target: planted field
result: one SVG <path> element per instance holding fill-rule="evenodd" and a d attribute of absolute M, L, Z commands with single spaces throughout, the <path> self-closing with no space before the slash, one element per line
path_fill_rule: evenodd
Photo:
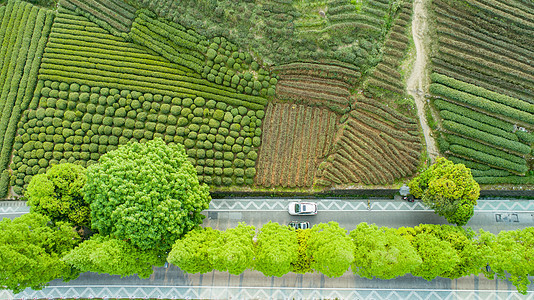
<path fill-rule="evenodd" d="M 10 173 L 8 169 L 12 153 L 13 141 L 17 132 L 17 127 L 22 112 L 29 108 L 34 95 L 34 90 L 37 84 L 37 77 L 40 61 L 53 19 L 53 14 L 28 3 L 20 1 L 10 1 L 0 11 L 0 40 L 2 40 L 0 51 L 0 160 L 0 197 L 5 197 L 8 192 Z"/>
<path fill-rule="evenodd" d="M 131 141 L 147 141 L 160 136 L 166 143 L 183 143 L 201 181 L 214 186 L 241 186 L 307 188 L 326 185 L 363 183 L 370 184 L 389 183 L 412 174 L 418 164 L 421 150 L 418 123 L 395 103 L 404 93 L 399 67 L 407 49 L 411 2 L 399 6 L 388 0 L 357 2 L 346 0 L 312 1 L 266 0 L 261 4 L 239 1 L 184 1 L 177 5 L 174 1 L 62 0 L 54 11 L 47 11 L 15 0 L 1 6 L 0 89 L 1 191 L 6 191 L 10 183 L 15 194 L 22 195 L 32 176 L 46 171 L 51 165 L 70 162 L 86 166 L 96 163 L 101 155 Z M 513 134 L 516 143 L 531 139 L 530 135 Z M 356 96 L 355 91 L 369 92 L 372 86 L 374 93 Z M 351 177 L 345 173 L 347 168 L 359 175 Z M 499 138 L 511 138 L 502 131 Z"/>
<path fill-rule="evenodd" d="M 274 104 L 267 107 L 263 130 L 262 145 L 258 162 L 258 173 L 256 177 L 256 184 L 266 187 L 276 186 L 289 187 L 309 187 L 314 183 L 315 173 L 319 164 L 329 153 L 334 137 L 337 119 L 336 114 L 328 110 L 293 104 Z"/>
<path fill-rule="evenodd" d="M 320 183 L 324 185 L 343 184 L 357 184 L 376 185 L 393 183 L 397 178 L 409 176 L 415 172 L 419 164 L 421 146 L 418 128 L 416 120 L 405 116 L 392 109 L 388 106 L 370 98 L 358 97 L 355 104 L 357 109 L 351 111 L 348 119 L 341 130 L 341 135 L 334 145 L 335 150 L 320 167 Z"/>
<path fill-rule="evenodd" d="M 532 183 L 532 152 L 534 125 L 534 67 L 531 63 L 534 55 L 531 45 L 533 40 L 534 18 L 532 3 L 521 1 L 505 1 L 467 0 L 468 6 L 458 6 L 447 0 L 433 1 L 437 18 L 437 28 L 439 52 L 433 59 L 433 73 L 431 79 L 430 92 L 439 99 L 434 100 L 434 105 L 439 111 L 443 133 L 440 145 L 441 150 L 453 159 L 467 162 L 472 166 L 473 174 L 479 183 L 490 184 L 510 183 L 515 184 Z"/>

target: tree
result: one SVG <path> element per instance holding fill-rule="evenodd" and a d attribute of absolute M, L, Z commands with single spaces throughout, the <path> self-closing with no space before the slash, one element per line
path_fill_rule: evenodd
<path fill-rule="evenodd" d="M 261 272 L 266 276 L 275 276 L 280 277 L 292 270 L 292 265 L 296 260 L 298 256 L 298 248 L 297 235 L 295 230 L 277 223 L 273 223 L 269 222 L 262 227 L 259 233 L 255 250 L 255 269 Z"/>
<path fill-rule="evenodd" d="M 350 236 L 355 246 L 354 257 L 354 261 L 352 265 L 352 269 L 355 274 L 371 279 L 375 277 L 382 279 L 391 279 L 411 272 L 423 262 L 415 249 L 408 240 L 397 234 L 395 229 L 383 227 L 379 228 L 375 225 L 369 225 L 366 223 L 360 223 L 357 228 L 350 232 Z"/>
<path fill-rule="evenodd" d="M 103 236 L 96 234 L 89 240 L 83 242 L 79 246 L 63 257 L 62 261 L 67 263 L 82 272 L 93 272 L 124 276 L 128 276 L 136 274 L 141 278 L 148 278 L 153 272 L 152 265 L 162 266 L 165 260 L 165 253 L 159 253 L 153 250 L 140 250 L 126 241 L 112 238 L 108 236 Z"/>
<path fill-rule="evenodd" d="M 57 278 L 61 278 L 65 281 L 76 278 L 79 274 L 60 259 L 65 254 L 76 246 L 79 242 L 79 236 L 73 229 L 71 224 L 58 222 L 54 225 L 47 216 L 35 213 L 30 213 L 14 219 L 3 219 L 0 223 L 0 289 L 10 289 L 16 294 L 29 287 L 35 290 L 44 288 L 48 282 Z"/>
<path fill-rule="evenodd" d="M 230 274 L 237 275 L 241 274 L 245 270 L 250 268 L 253 266 L 254 250 L 253 238 L 255 234 L 255 230 L 254 226 L 248 226 L 244 223 L 240 222 L 237 227 L 228 229 L 218 237 L 216 241 L 211 246 L 208 252 L 210 262 L 216 270 L 223 272 L 228 271 Z"/>
<path fill-rule="evenodd" d="M 297 258 L 292 265 L 292 272 L 303 274 L 308 272 L 312 272 L 311 265 L 311 257 L 308 255 L 307 250 L 308 241 L 310 237 L 311 233 L 311 229 L 306 229 L 302 230 L 297 230 L 297 241 L 298 243 Z"/>
<path fill-rule="evenodd" d="M 338 223 L 334 222 L 330 222 L 327 224 L 323 223 L 312 226 L 310 237 L 308 241 L 307 250 L 308 254 L 311 258 L 311 267 L 329 277 L 340 277 L 347 271 L 354 259 L 354 244 L 347 235 L 347 230 L 340 227 Z"/>
<path fill-rule="evenodd" d="M 171 251 L 168 256 L 167 260 L 168 262 L 177 266 L 186 273 L 206 273 L 213 270 L 213 266 L 210 262 L 208 254 L 211 244 L 217 240 L 221 234 L 221 232 L 208 227 L 201 229 L 197 229 L 190 231 L 181 239 L 177 240 L 173 246 Z"/>
<path fill-rule="evenodd" d="M 55 222 L 60 221 L 69 222 L 75 225 L 82 226 L 90 226 L 90 209 L 88 203 L 85 202 L 83 196 L 83 188 L 87 180 L 86 173 L 86 169 L 82 166 L 69 163 L 53 165 L 45 174 L 38 174 L 32 177 L 25 194 L 28 199 L 28 204 L 31 208 L 31 212 L 36 212 L 50 217 Z"/>
<path fill-rule="evenodd" d="M 409 183 L 410 191 L 416 198 L 421 198 L 424 204 L 433 209 L 440 215 L 445 217 L 449 223 L 462 226 L 466 224 L 472 216 L 474 212 L 474 207 L 477 203 L 480 191 L 479 185 L 473 178 L 470 169 L 466 168 L 464 164 L 456 164 L 440 156 L 435 164 L 416 177 Z"/>
<path fill-rule="evenodd" d="M 526 294 L 529 286 L 531 282 L 529 277 L 534 275 L 534 241 L 534 227 L 527 227 L 527 228 L 511 231 L 502 231 L 496 236 L 488 232 L 481 231 L 480 236 L 481 242 L 488 246 L 491 250 L 487 252 L 487 257 L 488 263 L 491 268 L 491 272 L 486 272 L 487 277 L 493 279 L 497 276 L 501 280 L 508 279 L 517 289 L 521 294 Z"/>
<path fill-rule="evenodd" d="M 412 241 L 412 244 L 417 251 L 423 262 L 412 271 L 412 275 L 421 277 L 429 281 L 447 272 L 449 272 L 458 264 L 460 260 L 455 249 L 451 245 L 450 243 L 443 241 L 431 234 L 427 233 L 420 233 L 415 236 Z"/>
<path fill-rule="evenodd" d="M 182 144 L 168 145 L 158 138 L 144 143 L 129 143 L 101 156 L 99 163 L 93 165 L 88 168 L 85 196 L 91 207 L 92 226 L 103 235 L 110 235 L 117 239 L 126 240 L 141 250 L 154 250 L 169 251 L 176 240 L 200 224 L 204 217 L 201 212 L 209 206 L 210 198 L 208 185 L 199 185 L 196 170 L 188 160 Z"/>

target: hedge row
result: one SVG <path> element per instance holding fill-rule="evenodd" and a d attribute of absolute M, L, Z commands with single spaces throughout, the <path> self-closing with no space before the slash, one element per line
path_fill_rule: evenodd
<path fill-rule="evenodd" d="M 491 169 L 491 167 L 486 164 L 482 164 L 471 160 L 469 160 L 455 156 L 452 156 L 455 154 L 448 156 L 447 158 L 452 161 L 456 164 L 463 164 L 468 168 L 472 169 L 473 170 L 483 171 L 487 171 Z"/>
<path fill-rule="evenodd" d="M 441 74 L 435 73 L 431 73 L 431 79 L 432 81 L 449 87 L 453 89 L 468 93 L 477 96 L 511 107 L 512 107 L 525 112 L 534 113 L 534 106 L 530 103 L 514 98 L 501 94 L 490 91 L 480 87 L 451 78 Z"/>
<path fill-rule="evenodd" d="M 450 145 L 450 151 L 458 155 L 475 160 L 480 162 L 485 163 L 491 166 L 499 167 L 505 169 L 514 171 L 518 173 L 524 173 L 528 171 L 528 167 L 525 165 L 517 164 L 501 158 L 496 156 L 491 155 L 469 148 L 464 147 L 459 145 Z"/>
<path fill-rule="evenodd" d="M 485 123 L 494 127 L 499 128 L 507 132 L 513 132 L 514 128 L 513 124 L 490 116 L 486 114 L 477 112 L 471 109 L 443 100 L 439 99 L 435 99 L 433 103 L 440 110 L 446 110 L 463 116 L 470 119 Z"/>
<path fill-rule="evenodd" d="M 440 84 L 435 83 L 431 84 L 429 89 L 431 93 L 453 100 L 454 100 L 480 108 L 496 114 L 501 114 L 530 124 L 534 124 L 534 115 L 530 113 L 519 110 L 487 99 L 456 90 Z"/>
<path fill-rule="evenodd" d="M 524 154 L 527 154 L 531 152 L 531 148 L 525 144 L 507 139 L 484 132 L 461 124 L 452 121 L 445 120 L 443 123 L 444 128 L 452 132 L 467 136 L 477 140 L 483 141 L 492 145 Z"/>
<path fill-rule="evenodd" d="M 525 158 L 512 154 L 506 151 L 499 150 L 492 147 L 477 142 L 470 139 L 466 139 L 455 135 L 447 135 L 446 140 L 451 144 L 456 144 L 461 145 L 465 147 L 471 148 L 482 152 L 502 158 L 518 164 L 522 164 L 526 165 L 526 161 Z"/>
<path fill-rule="evenodd" d="M 492 176 L 490 177 L 474 177 L 475 181 L 476 181 L 480 184 L 508 184 L 521 185 L 526 184 L 533 185 L 534 183 L 534 176 L 508 176 L 496 177 Z"/>
<path fill-rule="evenodd" d="M 27 3 L 18 1 L 9 1 L 4 12 L 0 28 L 0 35 L 5 42 L 1 45 L 0 54 L 5 58 L 2 62 L 0 73 L 0 152 L 0 171 L 2 175 L 0 182 L 0 197 L 5 197 L 4 192 L 8 191 L 9 180 L 5 179 L 7 169 L 12 156 L 13 144 L 21 112 L 29 107 L 37 82 L 37 73 L 39 69 L 40 60 L 53 20 L 53 14 Z"/>
<path fill-rule="evenodd" d="M 472 119 L 461 114 L 454 113 L 447 110 L 441 110 L 440 115 L 443 120 L 447 120 L 462 124 L 472 128 L 478 130 L 513 141 L 518 141 L 518 137 L 514 133 L 505 131 L 491 125 L 477 121 L 476 119 Z"/>
<path fill-rule="evenodd" d="M 515 133 L 521 141 L 531 144 L 534 143 L 534 133 L 530 132 L 526 132 L 521 130 L 517 130 Z"/>

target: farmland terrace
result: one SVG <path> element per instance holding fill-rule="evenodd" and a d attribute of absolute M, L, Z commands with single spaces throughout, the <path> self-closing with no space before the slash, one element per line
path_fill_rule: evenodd
<path fill-rule="evenodd" d="M 434 150 L 426 147 L 433 135 L 441 155 L 468 167 L 479 184 L 525 187 L 534 184 L 533 158 L 534 124 L 534 3 L 529 0 L 445 0 L 423 1 L 427 28 L 422 67 L 426 106 L 416 106 L 406 87 L 416 50 L 412 34 L 413 0 L 351 0 L 301 1 L 278 0 L 252 1 L 190 1 L 152 0 L 60 0 L 56 7 L 38 6 L 19 0 L 0 1 L 0 198 L 23 194 L 33 175 L 44 173 L 51 165 L 67 162 L 88 166 L 96 163 L 103 154 L 129 142 L 161 138 L 168 144 L 183 144 L 200 180 L 215 190 L 314 190 L 332 188 L 397 187 L 430 163 Z M 426 116 L 431 131 L 425 141 L 419 117 Z"/>

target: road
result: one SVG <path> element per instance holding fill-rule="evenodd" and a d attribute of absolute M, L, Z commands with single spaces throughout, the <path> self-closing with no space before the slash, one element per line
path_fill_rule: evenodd
<path fill-rule="evenodd" d="M 266 277 L 255 271 L 247 271 L 237 277 L 224 272 L 212 272 L 205 274 L 185 274 L 174 265 L 167 268 L 154 268 L 154 273 L 149 279 L 140 279 L 136 276 L 123 277 L 89 273 L 84 273 L 76 280 L 66 283 L 59 280 L 52 281 L 50 287 L 40 291 L 33 291 L 29 289 L 18 295 L 17 298 L 87 297 L 100 297 L 127 298 L 131 297 L 174 298 L 189 299 L 193 298 L 212 299 L 281 299 L 294 298 L 298 299 L 321 298 L 362 299 L 502 299 L 534 299 L 534 293 L 524 296 L 515 293 L 515 288 L 507 281 L 488 280 L 482 276 L 478 277 L 474 276 L 454 280 L 439 278 L 429 282 L 412 276 L 405 276 L 392 280 L 365 279 L 354 275 L 349 271 L 340 278 L 328 278 L 321 274 L 287 274 L 280 278 Z M 329 199 L 315 200 L 319 207 L 318 215 L 310 217 L 297 217 L 289 216 L 286 210 L 288 199 L 224 199 L 214 200 L 207 211 L 204 225 L 222 229 L 236 226 L 240 220 L 258 228 L 270 220 L 284 224 L 295 219 L 309 220 L 313 224 L 335 220 L 350 231 L 360 222 L 375 223 L 380 226 L 400 227 L 417 225 L 421 223 L 444 224 L 445 220 L 426 209 L 418 202 L 412 203 L 380 199 L 366 200 L 351 200 Z M 534 200 L 488 200 L 481 201 L 468 225 L 476 229 L 481 228 L 496 233 L 500 231 L 527 227 L 534 225 Z M 23 206 L 8 208 L 0 204 L 0 217 L 11 217 L 27 208 Z M 13 295 L 0 291 L 0 299 L 11 299 Z M 12 214 L 3 216 L 2 212 Z"/>

